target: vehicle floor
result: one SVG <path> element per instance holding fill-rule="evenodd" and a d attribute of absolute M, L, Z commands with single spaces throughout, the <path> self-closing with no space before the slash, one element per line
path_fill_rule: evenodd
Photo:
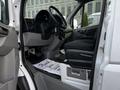
<path fill-rule="evenodd" d="M 36 84 L 37 90 L 82 90 L 80 89 L 79 89 L 70 85 L 64 83 L 59 79 L 61 78 L 57 78 L 59 77 L 54 75 L 55 76 L 51 76 L 53 75 L 46 72 L 44 72 L 35 68 L 34 69 L 32 65 L 28 60 L 27 62 L 29 66 L 29 67 L 33 73 L 35 82 Z"/>
<path fill-rule="evenodd" d="M 36 69 L 41 72 L 48 75 L 53 77 L 57 79 L 61 79 L 61 72 L 60 65 L 61 63 L 53 61 L 53 60 L 48 59 L 44 59 L 44 60 L 35 64 L 32 65 L 36 68 L 34 69 Z"/>
<path fill-rule="evenodd" d="M 35 82 L 37 83 L 37 87 L 40 88 L 37 90 L 82 90 L 77 88 L 62 82 L 62 81 L 59 80 L 47 75 L 48 74 L 46 74 L 39 72 L 37 74 L 36 72 L 34 79 L 35 77 Z"/>

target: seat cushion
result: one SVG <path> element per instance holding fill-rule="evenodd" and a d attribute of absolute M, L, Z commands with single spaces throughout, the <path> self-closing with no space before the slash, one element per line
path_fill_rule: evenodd
<path fill-rule="evenodd" d="M 67 63 L 73 67 L 80 67 L 89 68 L 93 65 L 92 64 L 93 59 L 92 61 L 94 52 L 90 51 L 74 50 L 75 49 L 67 49 L 66 51 L 66 55 L 65 55 L 67 60 L 66 64 Z"/>
<path fill-rule="evenodd" d="M 47 46 L 48 45 L 53 41 L 54 37 L 52 35 L 48 40 L 44 40 L 40 37 L 42 37 L 40 33 L 26 32 L 24 34 L 23 32 L 24 45 L 25 46 Z"/>
<path fill-rule="evenodd" d="M 81 40 L 75 40 L 71 42 L 69 42 L 64 45 L 64 49 L 66 50 L 67 49 L 76 49 L 80 50 L 93 51 L 94 49 L 94 41 L 93 40 L 83 39 Z"/>

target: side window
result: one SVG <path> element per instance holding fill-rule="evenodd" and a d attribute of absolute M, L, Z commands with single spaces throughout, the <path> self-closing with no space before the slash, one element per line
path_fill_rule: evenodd
<path fill-rule="evenodd" d="M 6 24 L 10 23 L 9 22 L 8 13 L 8 6 L 7 8 L 8 4 L 8 0 L 0 0 L 0 22 Z"/>
<path fill-rule="evenodd" d="M 80 9 L 74 18 L 74 28 L 74 29 L 82 27 L 91 26 L 100 24 L 99 23 L 101 14 L 102 2 L 104 0 L 95 0 L 90 2 L 89 2 L 85 4 L 81 10 Z M 76 24 L 75 22 L 76 20 L 77 22 Z"/>
<path fill-rule="evenodd" d="M 84 17 L 83 15 L 82 26 L 84 27 L 89 26 L 98 25 L 100 20 L 101 13 L 102 3 L 103 0 L 94 0 L 96 1 L 92 1 L 86 4 L 85 3 L 84 10 L 84 15 L 83 13 Z"/>

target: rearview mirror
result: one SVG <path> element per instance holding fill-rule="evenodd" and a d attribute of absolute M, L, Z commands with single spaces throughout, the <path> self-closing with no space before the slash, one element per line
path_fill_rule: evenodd
<path fill-rule="evenodd" d="M 91 1 L 95 1 L 93 0 L 77 0 L 75 1 L 87 3 Z"/>

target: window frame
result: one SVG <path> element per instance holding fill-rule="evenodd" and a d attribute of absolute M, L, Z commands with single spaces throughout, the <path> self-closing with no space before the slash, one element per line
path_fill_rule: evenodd
<path fill-rule="evenodd" d="M 2 20 L 2 18 L 1 18 L 0 23 L 2 23 L 8 25 L 9 24 L 9 9 L 8 9 L 8 0 L 4 0 L 4 5 L 6 6 L 4 7 L 5 9 L 4 9 L 5 11 L 4 12 L 5 12 L 4 14 L 5 14 L 4 18 L 5 18 L 5 21 L 4 20 Z M 1 13 L 2 13 L 2 10 L 1 10 Z M 2 14 L 1 14 L 1 17 L 2 17 Z M 1 8 L 1 9 L 3 9 Z"/>

